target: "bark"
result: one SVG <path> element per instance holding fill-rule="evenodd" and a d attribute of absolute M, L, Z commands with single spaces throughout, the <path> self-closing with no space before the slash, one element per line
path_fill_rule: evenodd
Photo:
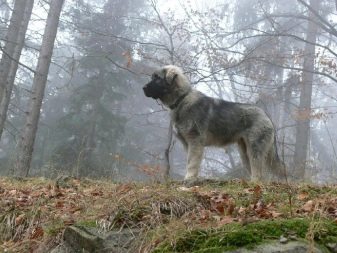
<path fill-rule="evenodd" d="M 26 0 L 16 0 L 14 6 L 10 22 L 5 40 L 6 42 L 4 47 L 2 50 L 2 56 L 0 64 L 0 102 L 4 96 L 6 85 L 7 87 L 7 80 L 8 74 L 10 70 L 14 52 L 16 47 L 20 28 L 24 17 L 24 13 L 26 8 Z"/>
<path fill-rule="evenodd" d="M 14 166 L 16 176 L 21 177 L 28 176 L 33 152 L 33 148 L 38 125 L 39 116 L 47 80 L 48 73 L 55 41 L 61 11 L 64 0 L 51 0 L 50 6 L 40 52 L 35 75 L 34 75 L 32 91 L 30 99 L 29 109 L 27 113 L 25 124 L 18 142 L 18 147 L 16 160 Z"/>
<path fill-rule="evenodd" d="M 34 0 L 26 0 L 26 6 L 22 22 L 18 31 L 18 35 L 15 49 L 14 50 L 9 71 L 5 73 L 4 78 L 6 78 L 5 89 L 0 105 L 0 140 L 2 135 L 7 115 L 8 108 L 12 92 L 19 61 L 24 44 L 26 32 L 31 15 L 33 6 L 34 4 Z"/>
<path fill-rule="evenodd" d="M 312 146 L 315 153 L 319 154 L 319 156 L 318 158 L 320 162 L 325 168 L 326 169 L 333 168 L 333 167 L 335 164 L 335 162 L 332 156 L 327 150 L 326 144 L 321 141 L 318 135 L 318 134 L 313 131 L 313 132 L 311 135 L 311 141 L 313 142 Z"/>
<path fill-rule="evenodd" d="M 300 102 L 298 110 L 298 114 L 296 128 L 296 138 L 294 160 L 294 177 L 298 179 L 304 179 L 306 162 L 308 150 L 309 137 L 310 133 L 310 116 L 312 95 L 313 75 L 314 70 L 315 50 L 315 44 L 318 31 L 318 27 L 314 21 L 316 16 L 310 11 L 309 17 L 309 21 L 307 30 L 306 39 L 309 43 L 306 43 L 304 53 L 304 57 L 302 79 L 301 87 Z M 315 10 L 319 10 L 319 0 L 310 0 L 310 6 Z"/>

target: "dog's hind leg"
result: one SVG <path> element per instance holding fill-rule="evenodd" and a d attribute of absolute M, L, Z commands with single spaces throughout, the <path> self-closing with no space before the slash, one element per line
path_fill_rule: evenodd
<path fill-rule="evenodd" d="M 276 143 L 273 144 L 268 152 L 267 161 L 267 166 L 269 166 L 271 170 L 273 177 L 273 181 L 286 182 L 287 182 L 287 175 L 286 166 L 283 162 L 279 157 L 277 153 L 276 144 Z"/>
<path fill-rule="evenodd" d="M 188 143 L 188 147 L 187 166 L 186 171 L 185 180 L 192 179 L 196 179 L 198 176 L 199 171 L 201 162 L 203 157 L 204 146 L 198 143 L 199 144 L 193 143 Z"/>
<path fill-rule="evenodd" d="M 249 159 L 247 152 L 247 147 L 245 141 L 241 138 L 238 142 L 238 148 L 239 152 L 242 162 L 243 165 L 248 172 L 250 176 L 252 172 L 250 164 Z"/>
<path fill-rule="evenodd" d="M 274 132 L 273 128 L 268 127 L 264 125 L 262 128 L 255 130 L 251 131 L 248 136 L 247 151 L 251 167 L 251 179 L 254 181 L 269 181 L 271 178 L 271 172 L 270 168 L 267 164 L 267 160 L 268 152 L 273 144 Z"/>

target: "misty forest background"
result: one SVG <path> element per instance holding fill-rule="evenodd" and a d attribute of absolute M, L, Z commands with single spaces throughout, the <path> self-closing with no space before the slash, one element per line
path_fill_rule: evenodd
<path fill-rule="evenodd" d="M 211 96 L 238 102 L 256 103 L 267 111 L 275 124 L 279 154 L 288 166 L 287 176 L 318 183 L 337 183 L 337 177 L 337 64 L 337 1 L 333 0 L 171 0 L 0 0 L 0 38 L 1 52 L 0 75 L 0 175 L 53 177 L 63 174 L 79 177 L 107 178 L 115 181 L 157 179 L 169 169 L 172 179 L 185 174 L 185 152 L 172 132 L 167 110 L 159 103 L 144 96 L 142 86 L 149 81 L 152 71 L 162 65 L 175 64 L 183 68 L 194 87 Z M 209 177 L 246 177 L 247 173 L 242 165 L 235 145 L 224 149 L 207 148 L 202 166 L 202 175 Z"/>

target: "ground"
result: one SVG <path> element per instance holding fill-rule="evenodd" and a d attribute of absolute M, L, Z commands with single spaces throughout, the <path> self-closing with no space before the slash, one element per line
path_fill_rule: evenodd
<path fill-rule="evenodd" d="M 43 252 L 53 247 L 62 241 L 62 233 L 67 226 L 76 225 L 99 228 L 103 231 L 126 228 L 142 231 L 133 246 L 140 252 L 222 252 L 226 250 L 233 250 L 239 247 L 250 247 L 272 239 L 286 238 L 290 240 L 304 239 L 318 243 L 324 247 L 337 243 L 337 186 L 327 186 L 249 183 L 243 180 L 234 180 L 222 182 L 209 181 L 201 185 L 187 188 L 178 182 L 169 182 L 164 184 L 152 183 L 116 183 L 64 177 L 56 181 L 42 178 L 32 178 L 21 180 L 9 178 L 0 178 L 0 252 Z"/>

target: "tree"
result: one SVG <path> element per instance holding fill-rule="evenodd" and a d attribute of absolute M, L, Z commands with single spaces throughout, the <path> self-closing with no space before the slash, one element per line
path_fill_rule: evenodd
<path fill-rule="evenodd" d="M 305 44 L 304 55 L 303 69 L 305 70 L 302 74 L 302 80 L 300 88 L 300 101 L 297 115 L 296 136 L 295 149 L 294 160 L 295 178 L 302 179 L 304 178 L 305 170 L 305 165 L 307 157 L 309 140 L 310 132 L 310 117 L 311 113 L 312 93 L 314 71 L 315 55 L 315 46 L 316 38 L 318 34 L 318 27 L 315 22 L 316 18 L 312 12 L 309 12 L 309 20 L 306 35 L 306 39 L 307 43 Z M 319 7 L 319 0 L 310 0 L 310 5 L 313 9 L 318 11 Z"/>
<path fill-rule="evenodd" d="M 133 38 L 140 36 L 139 22 L 138 18 L 127 18 L 134 16 L 139 17 L 144 0 L 135 1 L 127 0 L 107 0 L 102 3 L 102 8 L 98 10 L 92 7 L 91 2 L 84 2 L 72 10 L 73 21 L 77 30 L 75 42 L 82 55 L 76 56 L 77 64 L 71 84 L 70 94 L 72 98 L 66 107 L 66 113 L 59 120 L 56 132 L 59 137 L 56 143 L 52 160 L 53 165 L 59 169 L 72 170 L 76 176 L 84 176 L 102 174 L 111 175 L 115 160 L 115 155 L 122 153 L 130 156 L 134 153 L 130 144 L 125 141 L 126 136 L 125 132 L 126 118 L 123 113 L 126 109 L 121 103 L 125 98 L 133 94 L 133 77 L 128 76 L 128 72 L 121 69 L 126 64 L 125 70 L 129 68 L 132 63 L 133 46 L 129 41 L 120 39 L 121 35 Z"/>
<path fill-rule="evenodd" d="M 28 25 L 34 4 L 34 0 L 25 0 L 25 9 L 24 14 L 22 17 L 22 21 L 18 28 L 16 26 L 15 28 L 17 35 L 17 40 L 15 43 L 15 47 L 12 55 L 10 61 L 10 68 L 1 76 L 4 80 L 6 78 L 5 84 L 5 88 L 3 96 L 0 100 L 0 140 L 2 135 L 6 119 L 7 113 L 8 108 L 14 84 L 14 82 L 17 71 L 22 50 L 24 45 L 25 37 Z M 21 1 L 16 1 L 19 2 Z"/>
<path fill-rule="evenodd" d="M 20 137 L 18 143 L 17 155 L 14 167 L 16 175 L 22 177 L 28 176 L 33 150 L 40 113 L 42 102 L 47 81 L 48 73 L 54 46 L 54 42 L 56 37 L 59 21 L 59 19 L 64 0 L 51 0 L 50 7 L 48 14 L 42 42 L 37 65 L 36 71 L 34 75 L 29 107 L 27 112 L 26 121 Z"/>
<path fill-rule="evenodd" d="M 7 81 L 13 59 L 14 52 L 17 44 L 19 33 L 24 17 L 25 10 L 28 2 L 23 0 L 16 0 L 15 3 L 10 22 L 5 40 L 5 45 L 2 51 L 2 56 L 0 64 L 0 102 L 4 96 L 7 85 Z"/>

